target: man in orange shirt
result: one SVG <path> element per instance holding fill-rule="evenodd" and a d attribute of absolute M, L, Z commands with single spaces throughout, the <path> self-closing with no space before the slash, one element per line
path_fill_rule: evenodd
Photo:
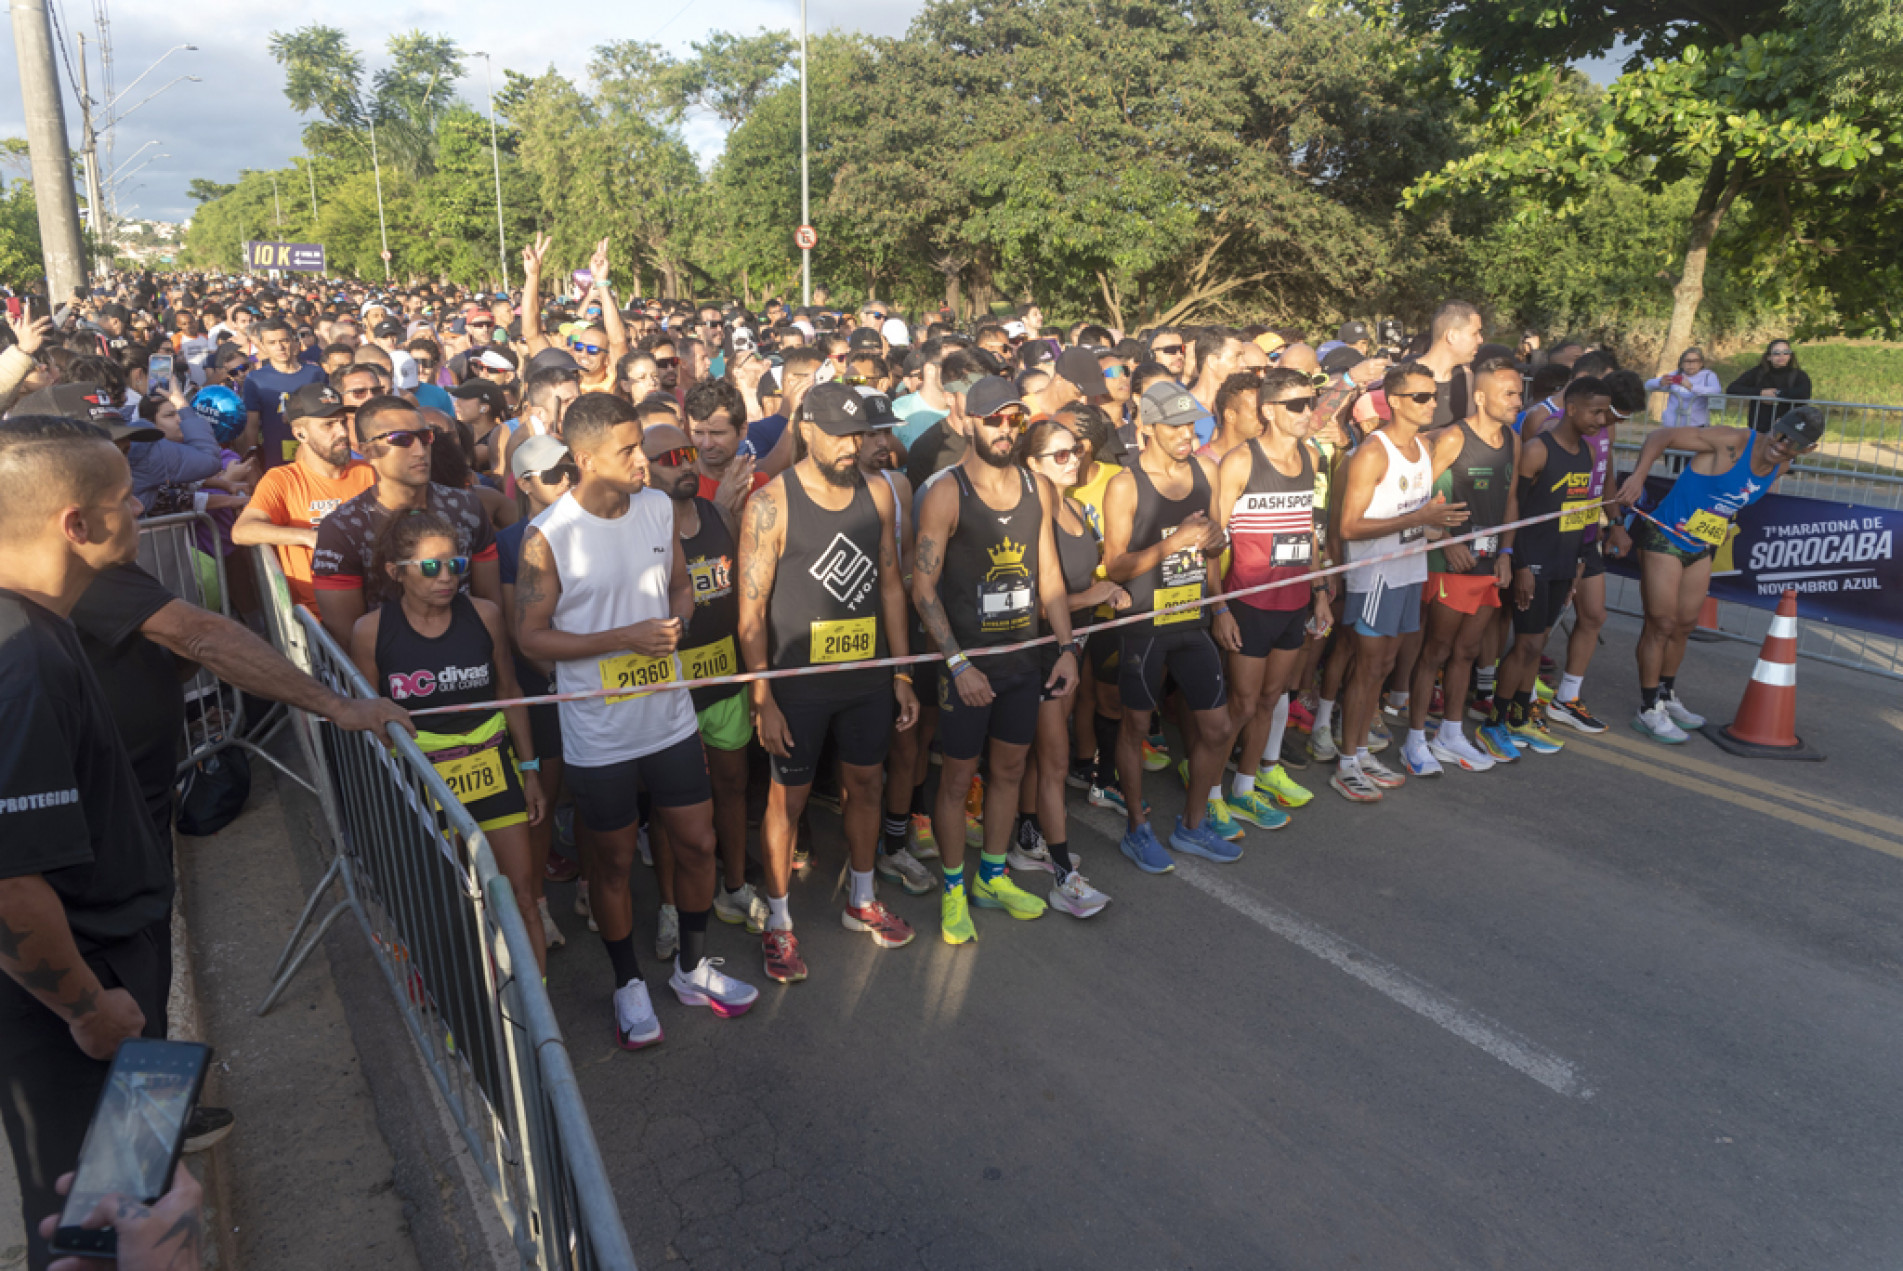
<path fill-rule="evenodd" d="M 316 611 L 311 562 L 319 521 L 342 503 L 377 484 L 375 472 L 367 463 L 351 458 L 350 413 L 337 390 L 322 382 L 303 386 L 290 395 L 286 409 L 291 432 L 299 444 L 292 463 L 268 470 L 230 531 L 234 543 L 243 546 L 268 544 L 276 547 L 294 602 Z"/>

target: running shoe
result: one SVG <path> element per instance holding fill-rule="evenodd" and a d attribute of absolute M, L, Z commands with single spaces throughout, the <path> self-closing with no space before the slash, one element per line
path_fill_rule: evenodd
<path fill-rule="evenodd" d="M 1048 901 L 1050 907 L 1080 919 L 1092 917 L 1110 903 L 1109 897 L 1092 886 L 1078 870 L 1073 870 L 1051 888 Z"/>
<path fill-rule="evenodd" d="M 1471 698 L 1468 710 L 1468 718 L 1476 722 L 1485 723 L 1490 719 L 1494 706 L 1494 696 L 1490 694 L 1481 694 L 1476 690 Z"/>
<path fill-rule="evenodd" d="M 1093 782 L 1095 770 L 1095 763 L 1094 759 L 1082 759 L 1074 760 L 1069 764 L 1066 775 L 1066 785 L 1073 789 L 1088 790 Z"/>
<path fill-rule="evenodd" d="M 544 929 L 545 951 L 565 947 L 565 937 L 553 919 L 546 896 L 537 899 L 538 912 Z"/>
<path fill-rule="evenodd" d="M 575 849 L 575 806 L 571 802 L 556 809 L 555 818 L 556 841 L 562 846 L 571 850 Z"/>
<path fill-rule="evenodd" d="M 879 874 L 896 882 L 909 894 L 917 896 L 929 893 L 937 883 L 933 874 L 920 863 L 912 851 L 902 847 L 894 852 L 888 853 L 882 850 L 877 855 L 875 867 Z"/>
<path fill-rule="evenodd" d="M 1378 717 L 1370 721 L 1367 742 L 1367 748 L 1371 754 L 1379 754 L 1388 749 L 1392 741 L 1392 735 L 1382 720 Z"/>
<path fill-rule="evenodd" d="M 1583 733 L 1591 734 L 1604 733 L 1607 729 L 1607 725 L 1595 717 L 1578 698 L 1568 701 L 1563 701 L 1556 699 L 1549 704 L 1547 712 L 1550 718 L 1560 721 Z"/>
<path fill-rule="evenodd" d="M 1437 679 L 1430 702 L 1428 712 L 1428 720 L 1437 724 L 1445 718 L 1445 695 L 1441 684 Z"/>
<path fill-rule="evenodd" d="M 591 933 L 598 933 L 599 928 L 592 914 L 589 895 L 589 883 L 585 880 L 578 884 L 574 907 L 575 914 L 584 918 Z"/>
<path fill-rule="evenodd" d="M 1300 741 L 1293 730 L 1287 730 L 1284 735 L 1281 752 L 1279 756 L 1279 765 L 1292 770 L 1306 770 L 1310 763 L 1307 743 Z"/>
<path fill-rule="evenodd" d="M 580 865 L 552 849 L 547 854 L 545 861 L 544 874 L 545 881 L 553 883 L 564 883 L 573 881 L 580 876 Z"/>
<path fill-rule="evenodd" d="M 1206 818 L 1205 823 L 1189 828 L 1179 816 L 1170 836 L 1170 847 L 1218 863 L 1230 863 L 1240 858 L 1242 851 L 1223 839 Z"/>
<path fill-rule="evenodd" d="M 881 902 L 874 898 L 867 906 L 857 907 L 848 906 L 841 912 L 842 924 L 848 931 L 868 933 L 875 944 L 884 949 L 898 948 L 910 943 L 915 937 L 915 931 Z"/>
<path fill-rule="evenodd" d="M 1465 734 L 1450 734 L 1443 728 L 1427 742 L 1429 754 L 1444 765 L 1453 765 L 1470 772 L 1485 772 L 1495 766 L 1495 759 L 1466 739 Z"/>
<path fill-rule="evenodd" d="M 1046 872 L 1055 872 L 1046 841 L 1040 829 L 1027 820 L 1018 823 L 1016 840 L 1008 847 L 1007 856 L 1010 868 L 1040 870 Z"/>
<path fill-rule="evenodd" d="M 1550 733 L 1540 712 L 1536 710 L 1528 710 L 1520 721 L 1510 721 L 1507 725 L 1507 730 L 1518 748 L 1538 754 L 1554 754 L 1563 749 L 1564 743 Z"/>
<path fill-rule="evenodd" d="M 1689 734 L 1676 724 L 1667 710 L 1662 698 L 1659 703 L 1649 710 L 1642 711 L 1632 720 L 1632 728 L 1665 744 L 1682 744 L 1689 739 Z"/>
<path fill-rule="evenodd" d="M 1407 704 L 1396 704 L 1392 699 L 1391 695 L 1384 693 L 1379 701 L 1379 714 L 1381 719 L 1391 721 L 1398 726 L 1405 727 L 1408 719 L 1409 709 Z"/>
<path fill-rule="evenodd" d="M 618 1045 L 625 1050 L 636 1050 L 661 1042 L 664 1037 L 662 1027 L 654 1011 L 646 982 L 636 977 L 614 992 L 613 1002 L 616 1019 L 616 1036 Z"/>
<path fill-rule="evenodd" d="M 794 847 L 792 859 L 792 867 L 796 874 L 803 876 L 810 871 L 813 865 L 813 860 L 810 848 L 802 843 Z"/>
<path fill-rule="evenodd" d="M 1284 770 L 1284 764 L 1278 764 L 1266 770 L 1258 770 L 1255 785 L 1257 791 L 1273 798 L 1283 807 L 1293 809 L 1303 807 L 1313 799 L 1312 793 L 1289 777 Z"/>
<path fill-rule="evenodd" d="M 186 1126 L 182 1152 L 189 1155 L 194 1155 L 208 1150 L 228 1137 L 235 1125 L 235 1114 L 226 1108 L 198 1104 L 194 1108 Z"/>
<path fill-rule="evenodd" d="M 1314 721 L 1313 710 L 1297 697 L 1290 702 L 1288 718 L 1288 728 L 1302 732 L 1312 732 Z"/>
<path fill-rule="evenodd" d="M 968 900 L 964 887 L 955 887 L 943 892 L 941 899 L 941 936 L 946 944 L 957 945 L 976 940 L 977 934 L 970 918 Z"/>
<path fill-rule="evenodd" d="M 655 945 L 657 958 L 664 960 L 672 958 L 679 949 L 679 919 L 677 906 L 664 904 L 660 908 Z"/>
<path fill-rule="evenodd" d="M 1212 793 L 1206 804 L 1206 812 L 1203 824 L 1224 840 L 1230 842 L 1240 841 L 1246 833 L 1230 814 L 1223 800 Z"/>
<path fill-rule="evenodd" d="M 1417 748 L 1410 744 L 1404 744 L 1400 752 L 1402 763 L 1407 775 L 1419 778 L 1431 778 L 1443 775 L 1443 769 L 1439 761 L 1431 752 L 1430 745 L 1424 741 Z"/>
<path fill-rule="evenodd" d="M 1405 775 L 1390 768 L 1372 756 L 1358 760 L 1357 765 L 1364 777 L 1378 787 L 1385 789 L 1396 789 L 1405 784 Z"/>
<path fill-rule="evenodd" d="M 731 892 L 719 887 L 714 902 L 714 913 L 720 920 L 731 925 L 744 925 L 749 933 L 757 935 L 763 933 L 770 912 L 765 898 L 757 893 L 751 883 L 743 883 L 741 887 Z"/>
<path fill-rule="evenodd" d="M 1479 745 L 1495 763 L 1503 764 L 1516 762 L 1519 757 L 1519 751 L 1504 720 L 1492 720 L 1481 725 L 1478 730 Z"/>
<path fill-rule="evenodd" d="M 1140 870 L 1153 874 L 1169 873 L 1175 866 L 1156 838 L 1150 825 L 1146 822 L 1127 831 L 1120 842 L 1120 849 Z"/>
<path fill-rule="evenodd" d="M 1547 680 L 1536 677 L 1534 688 L 1537 701 L 1548 702 L 1554 699 L 1556 695 L 1555 689 Z"/>
<path fill-rule="evenodd" d="M 982 847 L 984 843 L 983 813 L 985 796 L 983 778 L 974 774 L 965 805 L 965 834 L 967 847 Z"/>
<path fill-rule="evenodd" d="M 1225 801 L 1228 810 L 1235 817 L 1267 830 L 1275 830 L 1288 825 L 1289 817 L 1272 796 L 1265 795 L 1259 789 L 1253 788 L 1246 795 L 1238 796 L 1232 793 Z"/>
<path fill-rule="evenodd" d="M 653 867 L 653 859 L 648 827 L 645 823 L 637 827 L 637 845 L 642 864 L 649 867 Z"/>
<path fill-rule="evenodd" d="M 1368 803 L 1383 800 L 1382 791 L 1361 770 L 1359 764 L 1351 761 L 1340 765 L 1330 779 L 1330 785 L 1348 800 L 1359 803 Z"/>
<path fill-rule="evenodd" d="M 1157 734 L 1146 738 L 1141 746 L 1142 764 L 1145 771 L 1156 772 L 1167 768 L 1169 764 L 1169 756 L 1163 735 Z"/>
<path fill-rule="evenodd" d="M 1692 711 L 1679 700 L 1674 689 L 1661 695 L 1660 699 L 1674 723 L 1684 730 L 1695 730 L 1704 726 L 1707 721 L 1705 717 Z"/>
<path fill-rule="evenodd" d="M 1043 899 L 1020 888 L 1007 873 L 988 880 L 980 876 L 971 882 L 971 903 L 981 908 L 1005 910 L 1015 919 L 1028 920 L 1040 917 L 1048 906 Z"/>
<path fill-rule="evenodd" d="M 799 953 L 797 937 L 791 930 L 769 930 L 762 934 L 765 974 L 776 982 L 787 984 L 802 981 L 807 978 L 808 970 Z"/>
<path fill-rule="evenodd" d="M 704 958 L 694 972 L 682 973 L 677 964 L 668 984 L 683 1005 L 691 1007 L 707 1006 L 721 1018 L 732 1018 L 746 1013 L 755 1003 L 760 995 L 757 988 L 726 974 L 719 969 L 725 962 L 720 958 Z"/>
<path fill-rule="evenodd" d="M 921 860 L 938 858 L 939 854 L 933 830 L 931 818 L 928 814 L 919 813 L 909 816 L 912 855 Z"/>
<path fill-rule="evenodd" d="M 1339 757 L 1338 742 L 1332 737 L 1330 729 L 1312 731 L 1307 749 L 1312 759 L 1319 763 L 1335 762 Z"/>
<path fill-rule="evenodd" d="M 1116 787 L 1105 787 L 1093 785 L 1088 796 L 1088 801 L 1091 806 L 1111 810 L 1127 818 L 1127 806 L 1120 790 Z"/>

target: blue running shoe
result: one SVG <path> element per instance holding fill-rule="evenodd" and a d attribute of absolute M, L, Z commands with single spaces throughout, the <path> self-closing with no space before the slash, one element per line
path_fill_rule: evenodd
<path fill-rule="evenodd" d="M 1139 869 L 1152 874 L 1159 874 L 1173 871 L 1174 865 L 1147 822 L 1127 831 L 1120 843 L 1120 849 Z"/>
<path fill-rule="evenodd" d="M 1224 840 L 1207 821 L 1193 828 L 1187 827 L 1179 816 L 1170 839 L 1170 847 L 1218 863 L 1230 863 L 1239 859 L 1242 854 L 1241 849 Z"/>
<path fill-rule="evenodd" d="M 1513 763 L 1519 758 L 1519 750 L 1504 720 L 1482 724 L 1477 732 L 1480 743 L 1486 754 L 1499 763 Z"/>

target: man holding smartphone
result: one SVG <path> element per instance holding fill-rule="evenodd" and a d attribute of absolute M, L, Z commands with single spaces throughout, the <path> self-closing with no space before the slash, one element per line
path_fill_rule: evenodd
<path fill-rule="evenodd" d="M 135 558 L 139 510 L 126 461 L 101 431 L 81 421 L 31 415 L 0 422 L 0 484 L 11 493 L 0 505 L 0 708 L 14 724 L 0 738 L 0 1073 L 0 1110 L 20 1180 L 24 1226 L 34 1233 L 42 1216 L 60 1207 L 54 1181 L 74 1164 L 113 1053 L 128 1036 L 163 1037 L 171 968 L 169 911 L 174 885 L 168 853 L 155 834 L 123 743 L 68 616 L 97 573 Z M 30 1235 L 27 1265 L 42 1269 L 50 1261 L 44 1238 Z"/>

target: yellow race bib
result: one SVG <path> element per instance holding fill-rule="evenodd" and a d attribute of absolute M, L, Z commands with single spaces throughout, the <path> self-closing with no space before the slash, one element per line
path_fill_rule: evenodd
<path fill-rule="evenodd" d="M 677 678 L 675 658 L 671 655 L 651 656 L 628 653 L 600 660 L 599 664 L 602 686 L 608 689 L 622 688 L 644 690 L 609 696 L 604 700 L 609 704 L 617 704 L 643 696 L 655 686 L 673 681 Z"/>
<path fill-rule="evenodd" d="M 708 645 L 683 651 L 681 655 L 685 679 L 695 680 L 734 675 L 737 669 L 737 657 L 733 638 L 728 636 Z"/>
<path fill-rule="evenodd" d="M 1683 531 L 1689 537 L 1713 547 L 1722 546 L 1726 540 L 1730 525 L 1728 520 L 1708 510 L 1701 509 L 1693 512 L 1683 523 Z"/>
<path fill-rule="evenodd" d="M 876 637 L 876 617 L 869 616 L 862 618 L 812 622 L 810 662 L 814 664 L 837 663 L 867 659 L 873 656 Z"/>
<path fill-rule="evenodd" d="M 433 766 L 459 801 L 466 806 L 483 799 L 504 793 L 507 788 L 500 746 L 486 748 L 473 754 L 431 762 Z"/>
<path fill-rule="evenodd" d="M 1170 606 L 1201 600 L 1202 588 L 1200 582 L 1181 586 L 1157 588 L 1154 594 L 1153 609 L 1158 611 L 1153 620 L 1153 625 L 1162 625 L 1197 621 L 1201 615 L 1201 608 L 1191 608 L 1168 614 L 1159 612 Z"/>
<path fill-rule="evenodd" d="M 1598 508 L 1596 502 L 1589 500 L 1563 502 L 1559 528 L 1562 533 L 1582 531 L 1595 524 L 1598 517 Z"/>

